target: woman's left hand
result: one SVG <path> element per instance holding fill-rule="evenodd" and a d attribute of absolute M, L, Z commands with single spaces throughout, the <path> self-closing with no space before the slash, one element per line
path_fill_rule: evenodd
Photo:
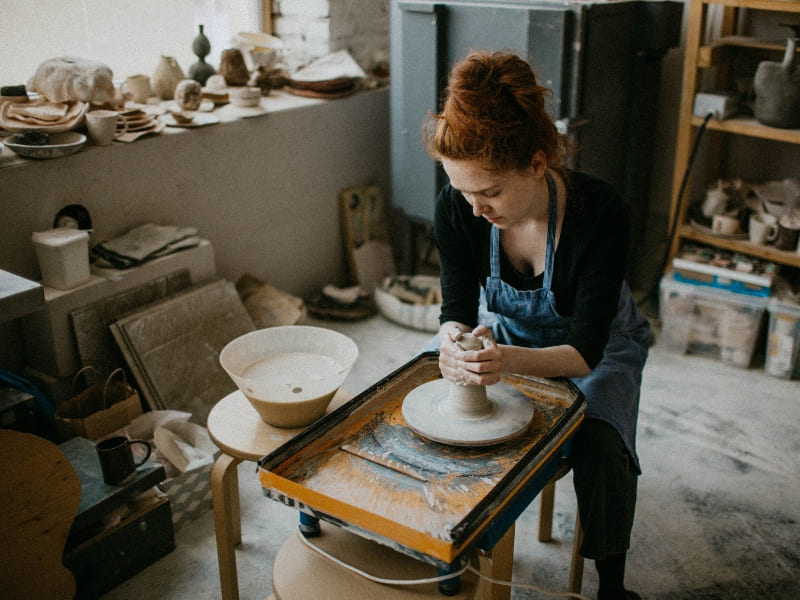
<path fill-rule="evenodd" d="M 481 338 L 484 348 L 477 350 L 462 350 L 454 343 L 455 351 L 451 345 L 448 362 L 449 379 L 468 385 L 492 385 L 499 382 L 502 374 L 502 353 L 495 341 L 489 329 L 482 325 L 478 325 L 471 333 L 477 337 Z M 458 340 L 453 340 L 456 344 Z"/>

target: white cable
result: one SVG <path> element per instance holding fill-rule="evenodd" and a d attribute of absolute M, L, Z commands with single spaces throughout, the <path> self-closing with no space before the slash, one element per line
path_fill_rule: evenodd
<path fill-rule="evenodd" d="M 354 573 L 374 582 L 387 585 L 416 585 L 432 583 L 436 583 L 448 580 L 461 575 L 470 567 L 466 564 L 458 570 L 446 575 L 428 578 L 397 580 L 381 578 L 370 574 L 354 566 L 344 562 L 336 557 L 332 555 L 306 538 L 298 528 L 297 533 L 301 539 L 307 546 L 338 565 Z"/>
<path fill-rule="evenodd" d="M 517 587 L 536 591 L 550 596 L 575 598 L 579 600 L 591 600 L 581 594 L 570 592 L 558 592 L 542 588 L 533 584 L 507 581 L 494 578 L 487 575 L 474 568 L 467 562 L 458 570 L 449 574 L 430 578 L 397 580 L 377 577 L 341 560 L 310 541 L 298 528 L 297 533 L 303 543 L 309 548 L 338 565 L 358 575 L 376 583 L 388 585 L 416 585 L 442 582 L 461 575 L 467 571 L 471 571 L 479 577 L 491 583 L 511 587 Z"/>
<path fill-rule="evenodd" d="M 502 580 L 491 577 L 468 565 L 466 568 L 476 574 L 483 579 L 491 583 L 511 587 L 516 587 L 536 591 L 546 595 L 560 597 L 567 597 L 576 598 L 580 600 L 591 600 L 588 598 L 578 593 L 570 592 L 559 592 L 546 589 L 530 583 L 517 582 Z"/>

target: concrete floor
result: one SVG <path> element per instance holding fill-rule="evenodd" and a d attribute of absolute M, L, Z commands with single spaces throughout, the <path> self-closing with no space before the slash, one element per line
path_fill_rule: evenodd
<path fill-rule="evenodd" d="M 705 357 L 672 354 L 656 343 L 651 352 L 644 379 L 637 443 L 643 468 L 626 584 L 647 599 L 727 600 L 800 598 L 800 383 L 766 375 L 762 368 L 739 369 Z M 212 511 L 176 531 L 176 550 L 104 596 L 104 600 L 150 599 L 193 600 L 218 599 L 220 595 Z M 270 570 L 276 551 L 296 527 L 296 512 L 262 496 L 253 462 L 240 465 L 243 544 L 237 551 L 240 598 L 264 600 L 271 593 Z M 544 544 L 537 542 L 538 502 L 534 502 L 517 522 L 513 579 L 560 591 L 566 590 L 575 516 L 574 494 L 569 475 L 557 485 L 554 521 L 554 541 Z M 344 387 L 357 394 L 407 361 L 430 339 L 430 334 L 400 327 L 378 316 L 355 323 L 308 321 L 337 329 L 351 336 L 359 344 L 360 356 Z M 594 599 L 597 579 L 592 562 L 586 561 L 582 593 Z M 511 593 L 514 600 L 547 596 L 516 587 Z"/>

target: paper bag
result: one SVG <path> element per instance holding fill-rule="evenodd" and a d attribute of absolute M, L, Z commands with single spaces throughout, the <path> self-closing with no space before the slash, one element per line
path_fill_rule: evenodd
<path fill-rule="evenodd" d="M 123 368 L 118 368 L 110 374 L 106 380 L 91 385 L 59 406 L 55 413 L 55 425 L 59 437 L 63 442 L 77 436 L 96 441 L 127 425 L 143 412 L 138 392 L 127 383 Z M 73 382 L 85 369 L 78 371 Z M 116 375 L 121 375 L 121 380 L 114 379 Z"/>

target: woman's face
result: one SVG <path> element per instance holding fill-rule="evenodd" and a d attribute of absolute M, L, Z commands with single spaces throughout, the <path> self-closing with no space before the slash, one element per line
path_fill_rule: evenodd
<path fill-rule="evenodd" d="M 529 219 L 541 218 L 543 206 L 537 200 L 540 196 L 536 193 L 543 180 L 544 167 L 537 153 L 531 166 L 523 170 L 486 170 L 479 161 L 442 158 L 441 163 L 450 180 L 451 185 L 460 192 L 471 206 L 475 216 L 484 218 L 502 230 Z M 546 216 L 546 203 L 544 208 Z"/>

